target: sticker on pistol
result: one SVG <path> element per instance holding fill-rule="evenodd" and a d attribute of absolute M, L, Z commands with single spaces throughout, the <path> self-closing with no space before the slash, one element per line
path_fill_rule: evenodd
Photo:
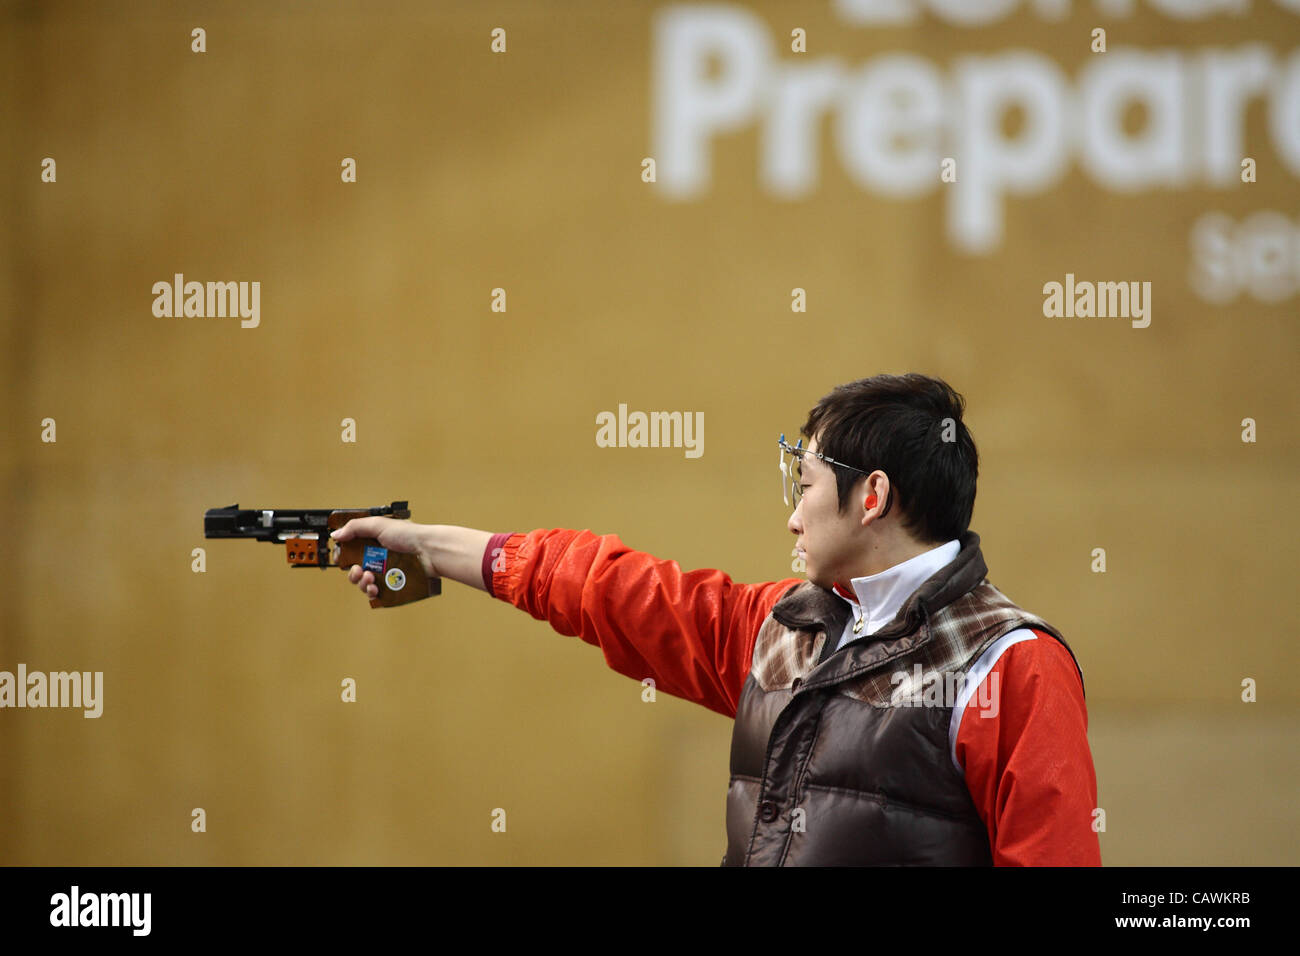
<path fill-rule="evenodd" d="M 400 591 L 405 585 L 406 581 L 406 577 L 403 571 L 399 568 L 391 568 L 385 576 L 385 582 L 389 589 L 395 591 Z"/>
<path fill-rule="evenodd" d="M 387 555 L 387 549 L 382 547 L 366 546 L 363 557 L 363 570 L 372 572 L 378 575 L 384 573 Z"/>

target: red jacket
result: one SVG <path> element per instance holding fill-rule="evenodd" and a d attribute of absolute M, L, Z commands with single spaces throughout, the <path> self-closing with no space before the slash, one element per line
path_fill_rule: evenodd
<path fill-rule="evenodd" d="M 616 535 L 597 535 L 587 530 L 541 529 L 493 538 L 484 556 L 485 580 L 491 594 L 548 623 L 558 632 L 600 647 L 610 668 L 636 680 L 653 677 L 657 689 L 734 718 L 758 631 L 776 601 L 801 578 L 758 584 L 737 584 L 720 570 L 682 571 L 679 564 L 627 548 Z M 985 681 L 998 674 L 1000 707 L 992 718 L 969 707 L 962 717 L 954 748 L 974 803 L 987 828 L 994 865 L 1101 865 L 1098 834 L 1079 821 L 1091 821 L 1096 807 L 1096 779 L 1087 736 L 1087 716 L 1081 683 L 1069 650 L 1041 631 L 1039 639 L 1016 642 L 1004 651 Z"/>

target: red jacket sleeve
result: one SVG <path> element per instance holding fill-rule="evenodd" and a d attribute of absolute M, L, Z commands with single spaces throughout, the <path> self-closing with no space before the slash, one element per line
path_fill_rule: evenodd
<path fill-rule="evenodd" d="M 1081 680 L 1069 651 L 1051 636 L 1036 630 L 1037 639 L 1020 641 L 1006 648 L 976 691 L 979 701 L 996 702 L 996 706 L 978 707 L 973 698 L 961 717 L 953 753 L 965 772 L 968 788 L 988 831 L 994 865 L 1073 866 L 1101 866 L 1099 836 L 1092 828 L 1097 799 L 1096 776 L 1087 737 L 1087 716 Z"/>
<path fill-rule="evenodd" d="M 492 563 L 491 594 L 550 624 L 555 631 L 600 647 L 610 668 L 637 681 L 653 677 L 656 689 L 734 718 L 758 629 L 776 601 L 802 578 L 752 585 L 735 583 L 719 570 L 682 571 L 678 563 L 629 549 L 616 535 L 597 535 L 588 530 L 540 529 L 510 536 Z"/>

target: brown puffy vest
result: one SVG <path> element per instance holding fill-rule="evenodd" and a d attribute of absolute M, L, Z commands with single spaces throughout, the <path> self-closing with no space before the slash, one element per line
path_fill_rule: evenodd
<path fill-rule="evenodd" d="M 844 599 L 808 581 L 792 587 L 776 604 L 756 635 L 752 665 L 741 693 L 732 740 L 727 811 L 728 846 L 722 865 L 991 865 L 988 834 L 948 749 L 953 693 L 982 652 L 998 638 L 1022 626 L 1044 631 L 1069 648 L 1059 633 L 1040 618 L 1021 609 L 988 581 L 977 533 L 964 533 L 957 558 L 918 587 L 887 626 L 834 651 L 851 613 Z M 918 687 L 916 663 L 927 679 Z"/>

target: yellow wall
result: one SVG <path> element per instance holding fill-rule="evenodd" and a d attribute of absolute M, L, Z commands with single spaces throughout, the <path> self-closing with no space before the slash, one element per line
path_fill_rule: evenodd
<path fill-rule="evenodd" d="M 1280 92 L 1247 100 L 1241 136 L 1259 181 L 1209 182 L 1200 145 L 1180 151 L 1186 182 L 1126 190 L 1085 167 L 1081 111 L 1064 104 L 1066 153 L 1050 183 L 997 197 L 1001 237 L 982 251 L 962 247 L 949 218 L 971 141 L 944 139 L 959 177 L 910 199 L 862 184 L 843 157 L 836 106 L 808 120 L 815 182 L 803 196 L 779 197 L 759 169 L 770 125 L 759 111 L 709 139 L 709 188 L 697 198 L 670 196 L 655 69 L 665 50 L 658 4 L 408 3 L 365 14 L 351 5 L 257 5 L 257 13 L 209 15 L 198 5 L 4 4 L 0 41 L 5 74 L 4 471 L 9 563 L 0 585 L 0 669 L 104 671 L 104 713 L 0 709 L 0 862 L 11 864 L 716 864 L 721 857 L 730 722 L 676 699 L 643 704 L 638 683 L 607 671 L 599 651 L 450 581 L 436 600 L 374 613 L 339 572 L 289 571 L 275 547 L 202 539 L 200 517 L 210 507 L 362 507 L 408 498 L 415 520 L 505 531 L 564 526 L 618 534 L 632 547 L 755 582 L 791 575 L 773 442 L 835 384 L 883 371 L 939 374 L 965 395 L 982 465 L 974 520 L 995 585 L 1063 630 L 1085 669 L 1106 864 L 1296 864 L 1296 516 L 1297 200 L 1300 72 L 1288 101 L 1286 57 L 1300 47 L 1296 16 L 1260 0 L 1248 15 L 1181 20 L 1144 1 L 1122 18 L 1080 1 L 1058 22 L 1024 4 L 987 26 L 960 26 L 932 13 L 900 27 L 852 22 L 850 3 L 746 6 L 773 49 L 761 77 L 838 62 L 847 75 L 898 51 L 914 54 L 941 83 L 949 133 L 971 114 L 959 78 L 963 56 L 999 62 L 1019 49 L 1055 65 L 1071 97 L 1099 57 L 1168 52 L 1190 78 L 1208 53 L 1262 46 Z M 1208 302 L 1193 284 L 1213 271 L 1191 246 L 1193 226 L 1216 210 L 1238 223 L 1269 209 L 1287 217 L 1292 265 L 1226 302 Z M 1152 282 L 1152 323 L 1044 317 L 1042 286 L 1065 277 Z M 704 453 L 595 446 L 595 414 L 619 407 L 704 412 Z M 152 286 L 180 272 L 192 279 L 260 281 L 261 321 L 154 317 Z M 1196 127 L 1213 95 L 1189 82 L 1180 101 Z M 1107 28 L 1109 52 L 1090 52 L 1090 30 Z M 642 182 L 642 159 L 659 155 L 658 182 Z M 342 158 L 357 159 L 358 182 L 340 182 Z M 342 678 L 357 680 L 358 702 L 339 701 Z M 492 28 L 506 28 L 507 53 L 490 52 Z M 790 52 L 793 28 L 807 30 L 808 53 Z M 190 832 L 192 808 L 207 810 L 207 833 Z M 494 807 L 507 809 L 507 833 L 490 832 Z M 190 51 L 193 27 L 207 29 L 207 52 Z M 808 312 L 791 313 L 793 288 L 807 290 Z M 358 441 L 340 442 L 342 419 L 356 419 Z M 1258 681 L 1258 702 L 1242 703 L 1242 679 Z M 41 182 L 42 158 L 56 159 L 57 182 Z M 195 547 L 206 547 L 207 572 L 190 570 Z M 1091 571 L 1093 548 L 1106 549 L 1106 573 Z M 1256 420 L 1258 441 L 1242 442 L 1242 419 Z M 489 309 L 496 287 L 507 290 L 507 312 Z"/>

